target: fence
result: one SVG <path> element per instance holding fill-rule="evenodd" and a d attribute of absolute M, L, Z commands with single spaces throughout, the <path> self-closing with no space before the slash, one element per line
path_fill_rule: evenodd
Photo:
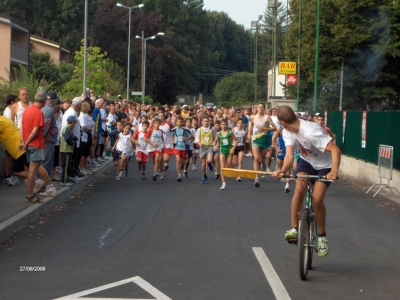
<path fill-rule="evenodd" d="M 394 150 L 393 154 L 393 169 L 400 169 L 400 111 L 386 112 L 367 112 L 366 117 L 365 148 L 362 147 L 363 137 L 363 111 L 347 111 L 345 123 L 343 121 L 344 112 L 340 111 L 328 111 L 327 125 L 336 134 L 336 142 L 343 154 L 351 156 L 355 158 L 377 164 L 378 160 L 377 153 L 380 144 L 393 146 Z"/>

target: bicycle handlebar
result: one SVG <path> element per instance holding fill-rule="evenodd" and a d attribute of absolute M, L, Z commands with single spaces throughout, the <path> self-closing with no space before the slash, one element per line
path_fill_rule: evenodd
<path fill-rule="evenodd" d="M 291 180 L 303 178 L 308 179 L 315 179 L 320 181 L 324 181 L 335 182 L 332 180 L 328 180 L 326 176 L 312 175 L 284 175 L 283 174 L 282 179 L 287 179 Z M 336 178 L 339 179 L 339 177 Z"/>

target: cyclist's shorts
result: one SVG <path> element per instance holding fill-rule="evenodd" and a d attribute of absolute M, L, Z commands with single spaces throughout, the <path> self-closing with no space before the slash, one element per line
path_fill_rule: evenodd
<path fill-rule="evenodd" d="M 299 158 L 297 162 L 297 167 L 295 171 L 295 175 L 297 175 L 299 173 L 305 173 L 309 175 L 316 175 L 323 176 L 328 174 L 331 170 L 331 168 L 322 169 L 318 170 L 314 169 L 312 165 L 308 162 L 301 158 Z M 325 181 L 321 181 L 329 187 L 331 182 Z M 312 183 L 315 183 L 315 180 L 312 180 Z"/>

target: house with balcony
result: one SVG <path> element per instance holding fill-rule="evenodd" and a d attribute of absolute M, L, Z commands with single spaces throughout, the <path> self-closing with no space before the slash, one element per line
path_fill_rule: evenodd
<path fill-rule="evenodd" d="M 30 32 L 28 27 L 19 22 L 14 19 L 4 16 L 0 15 L 0 77 L 9 80 L 9 72 L 14 68 L 18 68 L 20 64 L 28 69 L 29 59 L 29 52 Z"/>
<path fill-rule="evenodd" d="M 36 36 L 30 34 L 29 28 L 25 25 L 14 19 L 6 16 L 0 15 L 0 77 L 6 80 L 10 80 L 9 75 L 13 75 L 10 71 L 17 67 L 18 69 L 20 64 L 26 68 L 29 68 L 29 54 L 31 51 L 44 52 L 48 52 L 53 63 L 58 65 L 62 61 L 69 63 L 70 61 L 70 51 L 62 46 L 58 43 Z"/>
<path fill-rule="evenodd" d="M 39 37 L 38 36 L 30 35 L 30 53 L 31 51 L 42 52 L 48 52 L 50 55 L 50 57 L 54 64 L 59 65 L 61 61 L 68 63 L 70 62 L 70 51 L 63 47 L 58 43 Z"/>

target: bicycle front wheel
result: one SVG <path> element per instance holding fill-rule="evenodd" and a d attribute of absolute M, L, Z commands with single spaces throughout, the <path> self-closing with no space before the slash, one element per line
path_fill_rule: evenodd
<path fill-rule="evenodd" d="M 306 280 L 307 278 L 309 266 L 310 251 L 312 251 L 310 248 L 310 230 L 309 209 L 305 208 L 300 213 L 299 217 L 298 236 L 299 258 L 299 272 L 301 280 Z"/>
<path fill-rule="evenodd" d="M 312 264 L 314 248 L 314 244 L 317 238 L 317 229 L 316 222 L 314 217 L 309 217 L 309 235 L 310 241 L 308 257 L 308 269 L 311 270 L 312 270 Z"/>

